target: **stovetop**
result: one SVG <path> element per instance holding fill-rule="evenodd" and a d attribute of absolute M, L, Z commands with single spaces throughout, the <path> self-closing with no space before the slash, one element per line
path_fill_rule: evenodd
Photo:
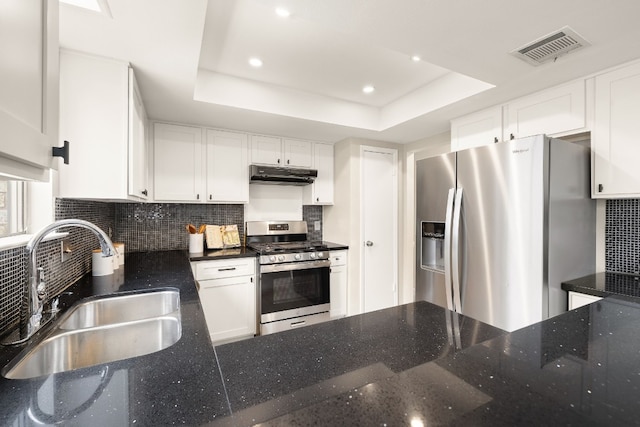
<path fill-rule="evenodd" d="M 305 252 L 324 251 L 328 250 L 328 246 L 321 241 L 298 241 L 294 242 L 268 242 L 252 243 L 247 245 L 262 255 L 277 254 L 290 253 Z"/>

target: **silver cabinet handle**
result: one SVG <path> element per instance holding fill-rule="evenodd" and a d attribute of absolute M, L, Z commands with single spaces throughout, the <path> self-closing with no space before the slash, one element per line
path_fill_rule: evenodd
<path fill-rule="evenodd" d="M 366 246 L 370 247 L 373 246 L 373 242 L 371 241 L 366 241 Z"/>

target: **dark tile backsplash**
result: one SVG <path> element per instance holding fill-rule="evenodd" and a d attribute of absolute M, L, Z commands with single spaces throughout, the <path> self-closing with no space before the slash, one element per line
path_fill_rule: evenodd
<path fill-rule="evenodd" d="M 307 222 L 308 232 L 308 238 L 311 240 L 322 240 L 323 238 L 322 229 L 323 231 L 323 213 L 322 206 L 317 206 L 310 205 L 306 206 L 303 206 L 303 220 Z M 316 232 L 314 225 L 315 221 L 320 221 L 320 229 Z"/>
<path fill-rule="evenodd" d="M 640 272 L 640 199 L 615 199 L 606 201 L 605 247 L 605 265 L 606 271 L 628 273 L 636 273 Z"/>
<path fill-rule="evenodd" d="M 125 243 L 125 252 L 154 251 L 188 249 L 188 233 L 185 226 L 190 223 L 197 227 L 202 224 L 217 225 L 226 225 L 237 224 L 240 236 L 240 240 L 244 242 L 244 205 L 185 204 L 131 203 L 120 203 L 115 205 L 115 230 L 114 241 Z"/>

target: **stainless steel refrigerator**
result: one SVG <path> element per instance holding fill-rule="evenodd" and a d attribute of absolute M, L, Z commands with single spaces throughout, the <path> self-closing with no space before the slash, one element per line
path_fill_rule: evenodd
<path fill-rule="evenodd" d="M 416 300 L 426 300 L 503 329 L 511 331 L 567 311 L 567 294 L 561 290 L 561 281 L 595 273 L 595 201 L 590 199 L 590 153 L 588 148 L 572 143 L 539 135 L 416 161 L 416 253 L 417 259 Z"/>

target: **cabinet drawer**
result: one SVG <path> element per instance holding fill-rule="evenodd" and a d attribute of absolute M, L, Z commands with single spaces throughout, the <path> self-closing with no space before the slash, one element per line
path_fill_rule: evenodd
<path fill-rule="evenodd" d="M 334 252 L 330 252 L 330 258 L 331 266 L 335 266 L 346 265 L 347 261 L 347 251 L 332 251 Z"/>
<path fill-rule="evenodd" d="M 235 258 L 230 259 L 211 261 L 200 261 L 194 262 L 195 266 L 193 270 L 194 274 L 196 280 L 201 280 L 216 279 L 238 276 L 255 275 L 255 258 Z"/>

